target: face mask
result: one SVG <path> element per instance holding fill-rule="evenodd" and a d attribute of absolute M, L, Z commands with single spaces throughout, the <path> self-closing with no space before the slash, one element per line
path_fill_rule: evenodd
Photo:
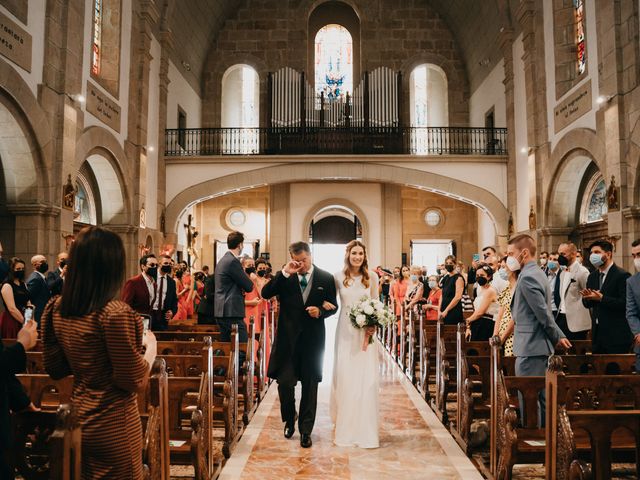
<path fill-rule="evenodd" d="M 568 260 L 565 256 L 561 255 L 560 255 L 558 259 L 558 261 L 559 265 L 565 267 L 569 265 L 569 261 Z"/>
<path fill-rule="evenodd" d="M 431 289 L 435 289 L 437 285 L 437 283 L 436 282 L 432 280 L 431 282 L 430 280 L 428 284 Z"/>
<path fill-rule="evenodd" d="M 488 279 L 485 277 L 477 277 L 477 282 L 479 286 L 484 286 L 488 283 Z"/>
<path fill-rule="evenodd" d="M 635 260 L 634 258 L 634 264 L 636 271 L 640 272 L 640 258 L 636 258 Z"/>
<path fill-rule="evenodd" d="M 259 270 L 261 271 L 257 271 L 257 275 L 260 277 L 264 277 L 266 274 L 266 270 Z"/>
<path fill-rule="evenodd" d="M 550 260 L 547 265 L 550 270 L 556 270 L 558 267 L 558 262 L 551 260 Z"/>
<path fill-rule="evenodd" d="M 417 282 L 418 279 L 417 275 L 412 275 L 411 274 L 410 279 L 412 282 Z"/>
<path fill-rule="evenodd" d="M 45 262 L 41 264 L 40 265 L 37 270 L 41 273 L 46 273 L 48 270 L 48 264 L 49 263 Z"/>
<path fill-rule="evenodd" d="M 512 256 L 508 256 L 506 260 L 506 264 L 508 269 L 514 272 L 520 270 L 521 268 L 520 262 L 514 257 Z"/>
<path fill-rule="evenodd" d="M 540 259 L 540 264 L 541 266 L 545 266 L 547 263 L 547 259 L 543 258 Z"/>
<path fill-rule="evenodd" d="M 599 268 L 600 266 L 604 265 L 605 262 L 602 254 L 592 253 L 589 258 L 590 262 L 595 268 Z"/>
<path fill-rule="evenodd" d="M 152 267 L 154 268 L 149 268 L 146 270 L 146 274 L 150 277 L 155 280 L 157 277 L 157 271 L 158 271 L 157 267 Z"/>
<path fill-rule="evenodd" d="M 582 265 L 583 262 L 582 257 L 576 257 L 577 260 L 580 265 Z"/>
<path fill-rule="evenodd" d="M 245 267 L 245 271 L 247 274 L 251 274 L 256 272 L 255 267 L 247 267 L 246 269 Z"/>
<path fill-rule="evenodd" d="M 445 267 L 446 271 L 450 273 L 453 272 L 454 268 L 454 266 L 449 264 L 445 265 Z"/>
<path fill-rule="evenodd" d="M 161 268 L 161 272 L 166 274 L 171 273 L 172 268 L 171 265 L 163 265 Z"/>
<path fill-rule="evenodd" d="M 393 274 L 394 278 L 397 278 L 395 279 L 399 278 L 399 273 L 395 273 Z"/>
<path fill-rule="evenodd" d="M 61 260 L 59 266 L 62 269 L 66 266 L 67 262 L 66 260 Z"/>
<path fill-rule="evenodd" d="M 25 277 L 25 272 L 24 270 L 20 270 L 18 271 L 14 271 L 14 275 L 13 273 L 14 278 L 22 281 Z"/>
<path fill-rule="evenodd" d="M 497 272 L 502 280 L 508 280 L 508 273 L 506 269 L 502 268 Z"/>

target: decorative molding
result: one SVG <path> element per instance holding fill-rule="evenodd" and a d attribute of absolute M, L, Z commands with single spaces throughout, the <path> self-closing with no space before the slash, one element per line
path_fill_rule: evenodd
<path fill-rule="evenodd" d="M 61 207 L 47 204 L 7 204 L 7 208 L 10 213 L 20 216 L 36 216 L 36 215 L 52 217 L 58 217 L 61 211 Z"/>

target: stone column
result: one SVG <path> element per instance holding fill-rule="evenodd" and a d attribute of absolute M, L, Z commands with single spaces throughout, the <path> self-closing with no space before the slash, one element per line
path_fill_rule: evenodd
<path fill-rule="evenodd" d="M 160 216 L 158 223 L 158 228 L 163 236 L 167 233 L 164 218 L 166 195 L 165 132 L 167 123 L 168 94 L 169 78 L 168 74 L 170 54 L 173 48 L 173 35 L 171 31 L 167 29 L 160 32 L 161 42 L 160 75 L 160 83 L 159 106 L 158 113 L 159 117 L 157 137 L 158 153 L 158 174 L 157 179 L 158 183 L 157 187 L 158 209 Z"/>
<path fill-rule="evenodd" d="M 109 224 L 108 228 L 118 234 L 123 241 L 126 255 L 126 276 L 129 277 L 139 273 L 138 258 L 139 260 L 139 251 L 138 247 L 139 243 L 138 238 L 139 227 L 126 224 Z"/>
<path fill-rule="evenodd" d="M 290 184 L 278 184 L 270 186 L 269 224 L 269 233 L 267 243 L 268 252 L 270 253 L 270 261 L 275 271 L 288 260 L 288 246 L 290 242 L 289 235 L 290 223 L 289 219 L 290 189 Z"/>
<path fill-rule="evenodd" d="M 382 193 L 382 228 L 379 234 L 381 237 L 381 249 L 382 257 L 380 260 L 382 265 L 390 268 L 401 263 L 401 254 L 403 250 L 402 240 L 403 232 L 403 224 L 401 187 L 399 185 L 386 183 L 381 185 Z M 377 232 L 370 232 L 371 236 Z"/>
<path fill-rule="evenodd" d="M 60 244 L 63 240 L 58 226 L 61 207 L 57 206 L 30 204 L 7 205 L 9 212 L 15 216 L 16 229 L 15 234 L 15 246 L 14 255 L 25 260 L 28 270 L 31 257 L 36 254 L 43 254 L 48 257 L 50 265 L 54 265 L 55 254 L 60 250 Z"/>

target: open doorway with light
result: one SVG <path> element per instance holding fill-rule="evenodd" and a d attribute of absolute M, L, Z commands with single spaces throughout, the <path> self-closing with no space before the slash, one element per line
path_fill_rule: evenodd
<path fill-rule="evenodd" d="M 444 263 L 444 259 L 449 255 L 452 255 L 454 249 L 452 240 L 434 239 L 426 239 L 422 240 L 413 240 L 411 243 L 411 265 L 425 266 L 429 275 L 436 274 L 437 265 Z"/>

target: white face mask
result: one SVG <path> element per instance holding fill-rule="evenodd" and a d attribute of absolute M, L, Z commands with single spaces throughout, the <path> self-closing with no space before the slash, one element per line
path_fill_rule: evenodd
<path fill-rule="evenodd" d="M 634 260 L 634 264 L 636 271 L 640 272 L 640 258 L 635 258 Z"/>
<path fill-rule="evenodd" d="M 521 269 L 521 265 L 519 261 L 513 256 L 508 256 L 506 260 L 506 265 L 509 270 L 513 271 L 517 271 Z"/>
<path fill-rule="evenodd" d="M 547 263 L 547 259 L 543 258 L 540 259 L 540 264 L 541 266 L 545 266 Z"/>

